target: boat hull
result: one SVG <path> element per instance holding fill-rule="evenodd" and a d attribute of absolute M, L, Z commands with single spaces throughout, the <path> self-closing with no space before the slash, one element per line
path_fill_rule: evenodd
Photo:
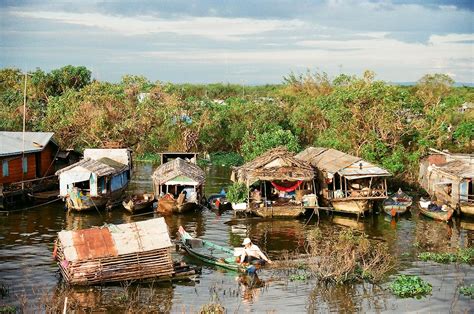
<path fill-rule="evenodd" d="M 115 191 L 103 196 L 93 197 L 89 195 L 73 194 L 66 196 L 66 205 L 68 210 L 77 211 L 85 211 L 103 208 L 105 207 L 110 208 L 117 206 L 122 203 L 126 187 Z"/>
<path fill-rule="evenodd" d="M 275 207 L 264 207 L 254 208 L 250 210 L 252 214 L 264 218 L 295 218 L 300 216 L 305 213 L 305 208 L 298 206 L 277 206 Z"/>
<path fill-rule="evenodd" d="M 472 216 L 474 217 L 474 204 L 460 204 L 460 210 L 463 215 Z"/>
<path fill-rule="evenodd" d="M 331 202 L 332 207 L 333 207 L 336 212 L 346 213 L 358 215 L 362 215 L 369 211 L 371 203 L 369 200 L 334 200 L 334 198 Z"/>
<path fill-rule="evenodd" d="M 163 199 L 163 198 L 159 200 L 158 201 L 158 205 L 156 209 L 157 212 L 163 214 L 169 215 L 170 214 L 177 213 L 179 214 L 188 212 L 194 210 L 199 209 L 199 205 L 197 203 L 191 202 L 185 202 L 179 206 L 175 200 Z"/>
<path fill-rule="evenodd" d="M 403 213 L 407 212 L 409 206 L 405 205 L 398 205 L 395 204 L 391 205 L 383 205 L 384 212 L 388 215 L 394 217 L 398 215 L 405 214 Z"/>
<path fill-rule="evenodd" d="M 128 211 L 133 214 L 133 213 L 141 211 L 147 209 L 151 207 L 154 201 L 154 194 L 147 194 L 145 195 L 133 196 L 127 199 L 122 202 L 123 207 Z"/>
<path fill-rule="evenodd" d="M 189 254 L 195 258 L 205 263 L 209 264 L 230 270 L 238 272 L 246 272 L 248 268 L 235 262 L 225 261 L 229 259 L 234 259 L 233 254 L 233 250 L 228 248 L 219 246 L 208 241 L 202 240 L 202 246 L 206 248 L 212 248 L 213 251 L 216 250 L 224 253 L 229 258 L 218 258 L 214 256 L 201 253 L 191 247 L 188 243 L 189 240 L 197 240 L 184 230 L 181 226 L 178 231 L 180 236 L 181 245 L 184 250 Z"/>
<path fill-rule="evenodd" d="M 435 220 L 448 222 L 452 217 L 454 212 L 454 210 L 450 209 L 446 212 L 442 211 L 431 211 L 427 209 L 421 208 L 420 207 L 420 212 L 424 215 L 431 218 Z"/>

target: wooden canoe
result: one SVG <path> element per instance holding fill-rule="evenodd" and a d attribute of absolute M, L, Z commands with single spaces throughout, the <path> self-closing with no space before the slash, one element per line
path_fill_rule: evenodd
<path fill-rule="evenodd" d="M 180 236 L 181 246 L 187 253 L 205 263 L 213 265 L 230 270 L 240 272 L 247 272 L 248 267 L 253 267 L 239 264 L 235 261 L 234 250 L 230 248 L 221 246 L 205 240 L 194 238 L 180 226 L 178 232 Z"/>
<path fill-rule="evenodd" d="M 395 193 L 393 194 L 383 202 L 383 208 L 385 213 L 393 217 L 405 213 L 412 204 L 412 198 L 400 189 Z"/>
<path fill-rule="evenodd" d="M 449 209 L 448 211 L 432 211 L 425 208 L 420 207 L 420 211 L 422 214 L 435 220 L 448 222 L 452 217 L 454 212 L 454 210 L 450 208 Z"/>
<path fill-rule="evenodd" d="M 295 218 L 303 215 L 306 211 L 304 207 L 298 206 L 274 206 L 270 207 L 257 207 L 250 210 L 252 214 L 264 218 Z"/>
<path fill-rule="evenodd" d="M 135 194 L 131 196 L 126 198 L 122 203 L 123 207 L 129 211 L 131 213 L 137 212 L 151 207 L 154 201 L 154 194 L 152 193 L 145 193 L 143 194 Z"/>

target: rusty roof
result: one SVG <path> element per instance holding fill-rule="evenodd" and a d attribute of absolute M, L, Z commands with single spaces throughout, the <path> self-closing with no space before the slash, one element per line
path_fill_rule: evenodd
<path fill-rule="evenodd" d="M 117 256 L 134 253 L 143 252 L 171 247 L 171 242 L 166 224 L 163 217 L 143 221 L 116 225 L 109 224 L 99 228 L 93 228 L 74 231 L 60 231 L 58 235 L 66 260 L 71 261 L 75 261 Z"/>

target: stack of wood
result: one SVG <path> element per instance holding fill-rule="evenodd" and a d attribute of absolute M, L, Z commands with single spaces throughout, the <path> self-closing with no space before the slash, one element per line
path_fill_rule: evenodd
<path fill-rule="evenodd" d="M 171 255 L 171 241 L 169 237 L 167 226 L 163 218 L 157 218 L 144 221 L 118 225 L 107 225 L 101 228 L 96 228 L 73 231 L 62 231 L 58 233 L 56 256 L 60 270 L 66 282 L 77 285 L 86 285 L 129 280 L 156 279 L 171 278 L 176 276 Z"/>

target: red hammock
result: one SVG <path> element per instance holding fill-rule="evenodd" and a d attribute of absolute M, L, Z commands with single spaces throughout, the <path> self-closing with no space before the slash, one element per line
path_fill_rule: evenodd
<path fill-rule="evenodd" d="M 301 180 L 299 181 L 298 181 L 293 185 L 289 187 L 283 186 L 281 186 L 272 181 L 271 183 L 273 187 L 275 187 L 277 190 L 287 192 L 291 192 L 295 190 L 300 186 L 303 181 Z"/>

